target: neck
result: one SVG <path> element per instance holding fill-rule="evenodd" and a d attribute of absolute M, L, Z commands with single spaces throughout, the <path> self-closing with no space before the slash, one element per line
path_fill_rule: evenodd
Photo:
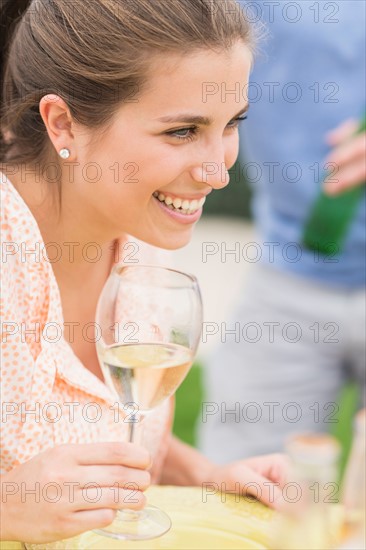
<path fill-rule="evenodd" d="M 50 183 L 34 178 L 6 174 L 9 179 L 27 205 L 38 225 L 45 245 L 48 256 L 56 276 L 64 278 L 72 278 L 75 282 L 75 276 L 81 283 L 85 276 L 97 271 L 96 266 L 101 265 L 111 267 L 113 264 L 116 239 L 122 238 L 107 229 L 106 224 L 98 223 L 91 208 L 83 204 L 82 209 L 68 192 L 63 193 L 62 201 L 60 205 L 56 186 L 50 191 Z"/>

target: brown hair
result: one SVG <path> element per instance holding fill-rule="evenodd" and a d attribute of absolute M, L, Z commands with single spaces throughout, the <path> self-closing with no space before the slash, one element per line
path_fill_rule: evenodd
<path fill-rule="evenodd" d="M 39 111 L 39 101 L 45 94 L 57 94 L 65 100 L 75 121 L 90 128 L 103 129 L 123 102 L 137 100 L 148 80 L 149 63 L 155 55 L 173 53 L 182 55 L 206 48 L 221 51 L 229 49 L 237 40 L 241 40 L 252 49 L 254 42 L 253 27 L 246 19 L 239 5 L 233 0 L 73 0 L 6 0 L 2 2 L 1 15 L 2 39 L 1 48 L 3 58 L 0 66 L 3 76 L 1 100 L 2 127 L 0 134 L 0 161 L 10 163 L 43 163 L 50 158 L 49 139 Z"/>

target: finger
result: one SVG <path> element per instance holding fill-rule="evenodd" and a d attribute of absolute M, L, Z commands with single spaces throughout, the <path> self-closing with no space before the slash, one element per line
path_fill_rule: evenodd
<path fill-rule="evenodd" d="M 114 487 L 102 487 L 95 485 L 76 491 L 74 495 L 74 500 L 72 503 L 72 509 L 75 511 L 90 510 L 101 508 L 108 508 L 113 510 L 124 509 L 140 510 L 146 505 L 146 499 L 143 493 L 132 483 L 130 488 L 122 489 L 116 486 Z"/>
<path fill-rule="evenodd" d="M 286 484 L 288 474 L 290 467 L 290 460 L 287 455 L 280 453 L 273 453 L 275 454 L 257 456 L 250 459 L 245 459 L 245 464 L 252 470 L 261 476 L 271 481 L 278 483 L 281 488 Z"/>
<path fill-rule="evenodd" d="M 353 137 L 350 141 L 344 143 L 331 152 L 326 159 L 326 162 L 334 164 L 339 167 L 352 161 L 361 158 L 366 162 L 366 147 L 366 132 Z"/>
<path fill-rule="evenodd" d="M 357 130 L 359 124 L 356 119 L 348 119 L 340 125 L 326 134 L 326 140 L 329 144 L 334 146 L 338 144 L 352 136 Z"/>
<path fill-rule="evenodd" d="M 145 469 L 149 468 L 151 464 L 151 458 L 149 452 L 144 448 L 138 445 L 131 443 L 108 442 L 106 443 L 84 444 L 77 445 L 78 449 L 78 463 L 82 465 L 95 465 L 99 464 L 110 465 L 121 465 L 134 468 Z"/>
<path fill-rule="evenodd" d="M 95 483 L 102 487 L 111 487 L 118 486 L 122 488 L 127 484 L 134 483 L 139 491 L 144 491 L 151 485 L 151 475 L 147 470 L 125 467 L 126 466 L 110 465 L 96 466 L 84 466 L 80 469 L 80 473 L 78 477 L 79 487 L 83 488 L 90 483 Z"/>
<path fill-rule="evenodd" d="M 366 180 L 366 167 L 365 160 L 362 159 L 357 162 L 353 162 L 343 167 L 337 174 L 335 178 L 331 177 L 330 181 L 326 180 L 324 186 L 325 192 L 330 195 L 335 195 L 349 189 L 362 185 Z"/>
<path fill-rule="evenodd" d="M 250 473 L 250 481 L 246 480 L 244 487 L 247 494 L 252 496 L 259 500 L 271 508 L 282 509 L 286 505 L 278 482 L 274 482 L 265 477 L 262 476 L 251 470 Z"/>
<path fill-rule="evenodd" d="M 290 461 L 289 457 L 283 454 L 276 454 L 268 455 L 267 461 L 269 457 L 271 460 L 271 467 L 269 472 L 262 472 L 262 474 L 270 480 L 274 482 L 279 483 L 280 488 L 283 488 L 287 481 L 288 474 L 290 467 Z"/>

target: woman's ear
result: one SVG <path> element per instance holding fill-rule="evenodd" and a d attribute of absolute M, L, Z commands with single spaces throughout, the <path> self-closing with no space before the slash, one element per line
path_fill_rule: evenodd
<path fill-rule="evenodd" d="M 72 131 L 72 117 L 68 106 L 62 98 L 53 94 L 49 94 L 40 99 L 39 109 L 49 137 L 59 156 L 60 151 L 67 149 L 70 153 L 70 158 L 76 156 L 74 140 L 74 135 Z"/>

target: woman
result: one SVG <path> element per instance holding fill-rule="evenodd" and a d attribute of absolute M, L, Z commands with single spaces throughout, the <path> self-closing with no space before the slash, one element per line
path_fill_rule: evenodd
<path fill-rule="evenodd" d="M 5 45 L 1 157 L 3 164 L 2 190 L 4 259 L 3 264 L 3 418 L 2 457 L 3 463 L 2 540 L 52 541 L 111 524 L 117 509 L 132 506 L 124 485 L 133 481 L 139 488 L 133 507 L 140 509 L 145 503 L 143 492 L 150 483 L 150 468 L 154 483 L 185 485 L 218 484 L 225 490 L 242 490 L 246 483 L 263 501 L 273 505 L 281 496 L 276 484 L 282 483 L 284 471 L 282 459 L 276 456 L 258 458 L 219 467 L 170 435 L 171 409 L 169 402 L 149 418 L 145 433 L 150 434 L 149 453 L 139 445 L 123 443 L 122 424 L 113 422 L 112 398 L 103 381 L 92 338 L 86 338 L 82 329 L 94 321 L 97 299 L 115 260 L 116 250 L 131 236 L 166 250 L 187 245 L 207 194 L 228 184 L 227 170 L 234 164 L 238 151 L 238 125 L 247 107 L 245 93 L 229 93 L 233 90 L 245 91 L 252 62 L 252 30 L 234 2 L 203 0 L 74 1 L 36 0 L 30 3 L 13 1 L 4 16 L 17 15 L 28 6 Z M 56 506 L 50 506 L 41 489 L 55 483 L 64 489 Z M 103 409 L 101 422 L 93 422 L 82 411 L 92 402 Z M 85 498 L 85 486 L 92 481 L 103 488 L 101 499 Z M 60 339 L 41 332 L 47 326 L 66 327 Z M 85 252 L 92 243 L 100 253 L 96 262 Z M 52 417 L 51 403 L 63 411 L 60 419 Z M 25 491 L 41 487 L 39 501 Z M 57 261 L 49 259 L 51 244 L 57 249 Z M 115 494 L 116 481 L 119 487 L 117 500 Z"/>

